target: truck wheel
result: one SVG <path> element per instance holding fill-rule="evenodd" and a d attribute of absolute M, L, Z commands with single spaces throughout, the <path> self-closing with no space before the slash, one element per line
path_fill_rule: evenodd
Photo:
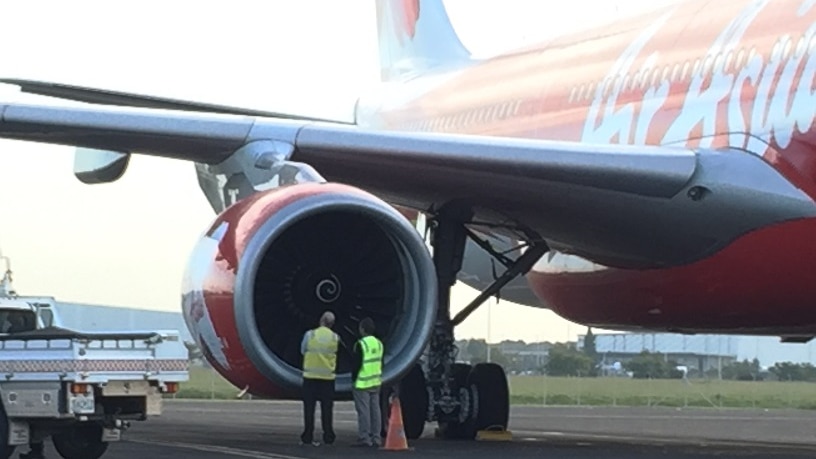
<path fill-rule="evenodd" d="M 98 424 L 81 424 L 73 429 L 67 431 L 52 435 L 52 441 L 57 452 L 65 459 L 99 459 L 106 451 L 108 447 L 108 443 L 102 441 L 102 426 Z"/>
<path fill-rule="evenodd" d="M 12 456 L 17 446 L 12 445 L 8 445 L 9 422 L 1 402 L 0 404 L 0 459 L 7 459 Z"/>

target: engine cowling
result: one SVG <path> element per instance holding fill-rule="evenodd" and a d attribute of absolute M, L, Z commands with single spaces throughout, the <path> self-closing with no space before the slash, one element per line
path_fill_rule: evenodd
<path fill-rule="evenodd" d="M 407 219 L 388 204 L 368 193 L 347 185 L 304 183 L 257 193 L 235 204 L 219 214 L 193 250 L 183 282 L 183 313 L 188 326 L 209 362 L 236 387 L 249 387 L 249 393 L 280 398 L 295 396 L 301 383 L 301 340 L 305 331 L 315 327 L 323 311 L 330 310 L 336 315 L 335 329 L 343 343 L 338 353 L 337 391 L 351 391 L 350 363 L 351 347 L 357 338 L 357 323 L 365 316 L 371 317 L 385 346 L 383 378 L 386 383 L 401 377 L 421 355 L 429 338 L 436 314 L 436 278 L 432 259 L 426 245 Z"/>

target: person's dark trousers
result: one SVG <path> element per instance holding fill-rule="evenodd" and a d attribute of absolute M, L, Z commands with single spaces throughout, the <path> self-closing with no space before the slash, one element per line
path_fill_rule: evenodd
<path fill-rule="evenodd" d="M 333 412 L 334 390 L 335 381 L 331 380 L 326 380 L 310 379 L 304 378 L 303 383 L 304 429 L 300 439 L 304 443 L 312 443 L 314 435 L 314 416 L 317 402 L 319 401 L 321 406 L 321 424 L 324 444 L 332 444 L 335 440 L 336 436 L 333 428 Z"/>

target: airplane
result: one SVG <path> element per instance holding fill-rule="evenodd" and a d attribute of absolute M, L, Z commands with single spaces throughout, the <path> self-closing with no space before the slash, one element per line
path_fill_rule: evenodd
<path fill-rule="evenodd" d="M 375 0 L 382 85 L 358 100 L 353 123 L 36 81 L 3 79 L 25 92 L 86 103 L 73 107 L 8 103 L 0 105 L 0 138 L 75 146 L 75 176 L 86 184 L 109 183 L 122 176 L 133 153 L 193 161 L 202 191 L 217 215 L 192 252 L 182 288 L 182 309 L 188 325 L 211 364 L 235 386 L 269 398 L 297 398 L 301 377 L 298 342 L 326 308 L 335 311 L 340 338 L 351 342 L 358 320 L 371 315 L 385 344 L 384 384 L 398 384 L 407 437 L 418 438 L 428 422 L 436 422 L 443 438 L 474 438 L 480 429 L 509 426 L 509 391 L 504 369 L 493 363 L 457 363 L 454 328 L 493 295 L 534 307 L 549 308 L 568 320 L 604 329 L 769 335 L 806 343 L 815 333 L 816 203 L 816 2 L 809 0 L 680 1 L 595 29 L 569 34 L 488 59 L 476 59 L 460 41 L 441 0 Z M 450 290 L 457 279 L 481 290 L 481 294 L 454 317 L 450 310 Z M 338 358 L 337 394 L 351 391 L 346 350 Z"/>

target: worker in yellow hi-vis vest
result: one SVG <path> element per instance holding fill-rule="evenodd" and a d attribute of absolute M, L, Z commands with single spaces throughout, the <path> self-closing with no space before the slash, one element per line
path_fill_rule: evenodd
<path fill-rule="evenodd" d="M 311 444 L 318 447 L 320 443 L 314 440 L 314 416 L 317 401 L 321 403 L 321 423 L 323 434 L 323 440 L 325 444 L 332 444 L 336 437 L 332 425 L 336 361 L 339 341 L 339 336 L 331 330 L 335 321 L 334 313 L 327 311 L 321 317 L 319 326 L 306 332 L 302 340 L 301 349 L 303 356 L 303 383 L 302 387 L 304 414 L 304 430 L 301 436 L 301 444 Z"/>
<path fill-rule="evenodd" d="M 380 446 L 381 440 L 382 420 L 380 402 L 380 392 L 382 380 L 383 343 L 373 335 L 375 328 L 373 320 L 369 318 L 365 318 L 359 322 L 359 330 L 361 337 L 355 344 L 353 353 L 356 357 L 352 372 L 354 384 L 353 389 L 353 396 L 358 419 L 358 438 L 355 446 Z"/>

